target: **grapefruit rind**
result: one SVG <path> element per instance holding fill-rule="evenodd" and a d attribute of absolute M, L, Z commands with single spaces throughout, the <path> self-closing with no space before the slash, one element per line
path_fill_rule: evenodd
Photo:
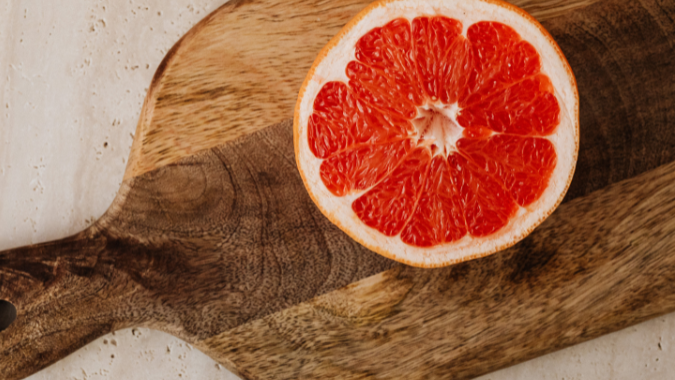
<path fill-rule="evenodd" d="M 294 142 L 297 165 L 303 181 L 313 201 L 328 219 L 355 240 L 369 249 L 391 259 L 413 266 L 432 268 L 444 266 L 485 256 L 510 247 L 528 235 L 552 213 L 562 200 L 570 184 L 576 164 L 579 144 L 579 106 L 576 82 L 571 69 L 561 50 L 547 31 L 532 17 L 524 11 L 510 4 L 497 0 L 446 1 L 442 0 L 381 0 L 370 5 L 351 20 L 321 51 L 310 70 L 301 88 L 294 115 Z M 313 111 L 313 102 L 324 84 L 333 81 L 349 82 L 345 69 L 348 63 L 355 59 L 355 46 L 358 39 L 372 29 L 383 25 L 396 18 L 403 17 L 411 21 L 417 16 L 444 16 L 462 21 L 464 36 L 470 25 L 480 21 L 496 21 L 510 26 L 520 34 L 521 38 L 534 46 L 541 58 L 541 72 L 549 77 L 561 110 L 560 124 L 554 133 L 546 137 L 556 146 L 557 163 L 548 186 L 540 198 L 525 208 L 521 207 L 517 213 L 504 228 L 486 237 L 474 237 L 467 235 L 455 242 L 424 248 L 407 245 L 398 236 L 388 237 L 364 224 L 353 211 L 351 205 L 364 192 L 338 197 L 332 194 L 321 181 L 320 166 L 323 161 L 312 154 L 308 142 L 308 120 Z"/>

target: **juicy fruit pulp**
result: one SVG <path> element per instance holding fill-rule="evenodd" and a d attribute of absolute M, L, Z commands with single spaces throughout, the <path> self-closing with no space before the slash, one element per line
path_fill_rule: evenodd
<path fill-rule="evenodd" d="M 396 236 L 409 245 L 427 247 L 456 241 L 468 234 L 475 237 L 487 236 L 503 228 L 518 211 L 539 199 L 547 187 L 557 161 L 556 149 L 546 137 L 555 132 L 560 120 L 560 108 L 549 78 L 542 73 L 539 53 L 510 27 L 497 22 L 478 22 L 469 27 L 464 37 L 460 21 L 444 17 L 418 17 L 411 22 L 401 17 L 372 30 L 360 38 L 355 47 L 355 59 L 346 66 L 347 82 L 327 82 L 316 96 L 308 127 L 308 140 L 311 152 L 323 161 L 320 168 L 321 179 L 331 193 L 340 196 L 363 193 L 352 202 L 352 209 L 362 222 L 388 236 Z"/>

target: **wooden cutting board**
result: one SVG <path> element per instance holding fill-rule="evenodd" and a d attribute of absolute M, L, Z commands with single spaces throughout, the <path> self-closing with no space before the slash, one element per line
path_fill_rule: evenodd
<path fill-rule="evenodd" d="M 309 200 L 295 167 L 290 119 L 300 84 L 319 49 L 368 1 L 348 0 L 328 1 L 233 0 L 206 18 L 177 43 L 160 66 L 146 98 L 123 185 L 108 212 L 89 229 L 65 240 L 0 252 L 0 298 L 15 304 L 19 316 L 0 336 L 0 373 L 4 379 L 21 379 L 58 360 L 105 333 L 136 325 L 162 330 L 188 341 L 245 379 L 346 378 L 470 378 L 614 331 L 675 309 L 675 2 L 655 0 L 613 0 L 585 1 L 523 0 L 515 2 L 541 20 L 565 53 L 577 77 L 581 99 L 581 146 L 577 173 L 563 205 L 527 239 L 500 254 L 442 269 L 427 270 L 405 267 L 367 251 L 330 224 Z"/>

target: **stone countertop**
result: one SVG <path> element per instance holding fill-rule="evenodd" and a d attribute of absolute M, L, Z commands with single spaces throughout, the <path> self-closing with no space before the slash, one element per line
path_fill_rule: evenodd
<path fill-rule="evenodd" d="M 38 0 L 0 0 L 0 250 L 57 239 L 79 232 L 101 216 L 112 201 L 121 181 L 144 97 L 156 67 L 173 44 L 198 21 L 222 4 L 224 0 L 63 0 L 46 2 Z M 479 378 L 485 380 L 530 379 L 561 380 L 584 379 L 670 379 L 675 371 L 675 313 Z M 237 378 L 205 355 L 181 340 L 160 332 L 140 328 L 123 330 L 100 338 L 56 364 L 34 375 L 28 379 L 233 379 Z"/>

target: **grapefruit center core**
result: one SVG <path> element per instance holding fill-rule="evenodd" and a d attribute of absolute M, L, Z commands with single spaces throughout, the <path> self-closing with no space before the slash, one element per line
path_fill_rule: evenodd
<path fill-rule="evenodd" d="M 457 117 L 459 110 L 457 103 L 448 105 L 438 104 L 427 104 L 418 108 L 418 117 L 411 121 L 416 130 L 421 145 L 429 145 L 434 155 L 442 155 L 446 157 L 450 153 L 457 152 L 457 142 L 462 136 L 463 129 L 457 121 Z"/>

